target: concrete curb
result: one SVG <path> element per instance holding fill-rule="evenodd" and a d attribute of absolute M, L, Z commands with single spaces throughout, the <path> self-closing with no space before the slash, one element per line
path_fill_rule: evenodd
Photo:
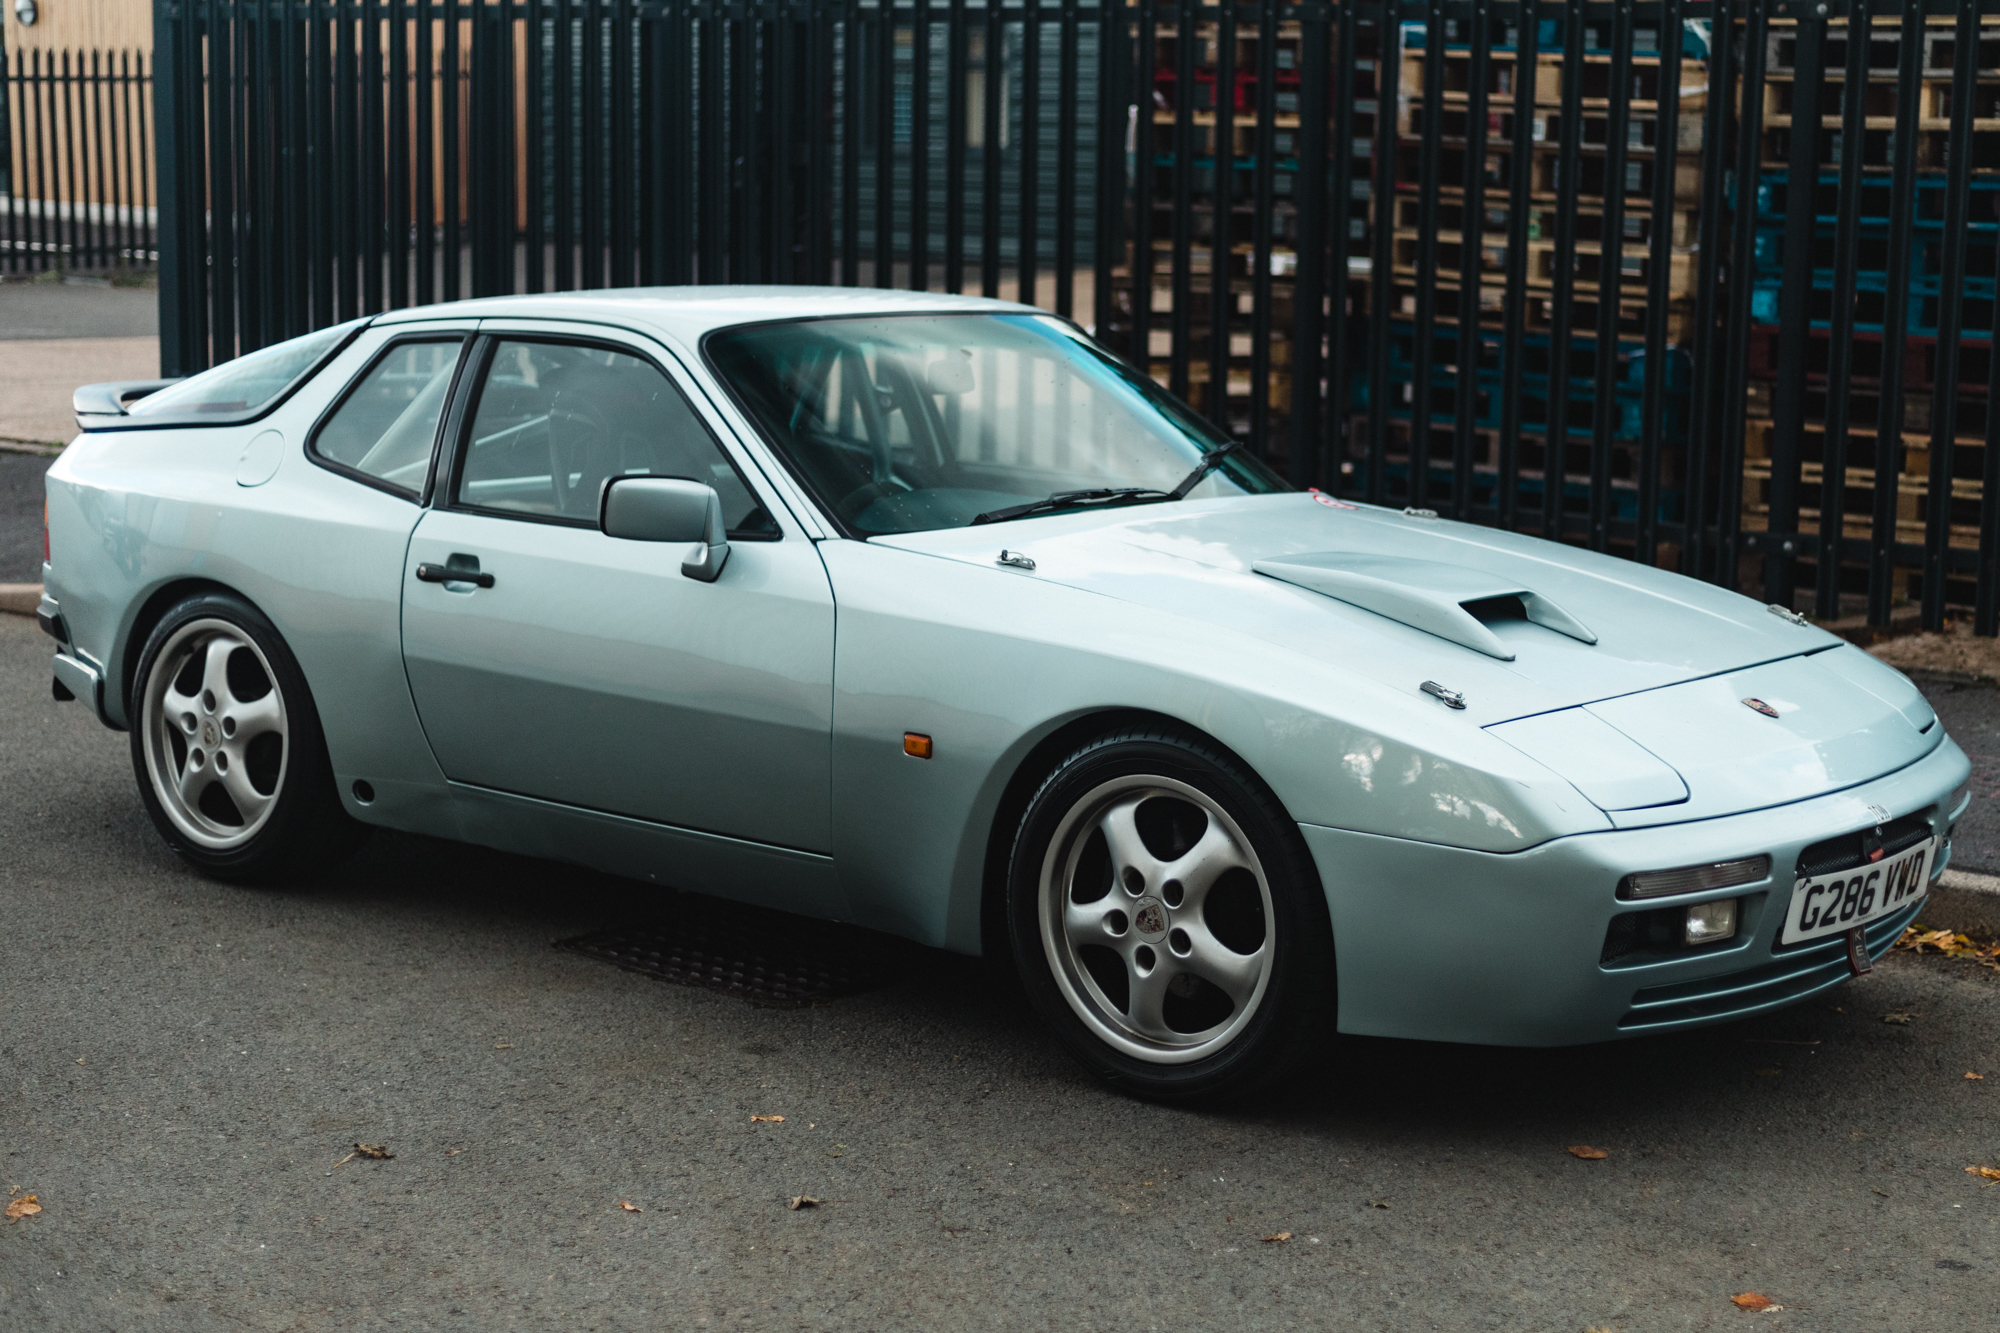
<path fill-rule="evenodd" d="M 1918 923 L 1930 929 L 1947 929 L 1983 940 L 2000 937 L 2000 876 L 1964 871 L 1947 870 L 1933 889 L 1930 898 L 1918 915 Z"/>
<path fill-rule="evenodd" d="M 30 616 L 35 615 L 43 592 L 41 584 L 24 584 L 0 583 L 0 613 L 8 612 Z"/>

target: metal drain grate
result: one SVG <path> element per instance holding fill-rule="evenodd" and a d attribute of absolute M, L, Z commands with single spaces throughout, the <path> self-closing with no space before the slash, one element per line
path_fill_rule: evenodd
<path fill-rule="evenodd" d="M 709 919 L 707 914 L 674 920 L 612 927 L 557 942 L 558 947 L 679 984 L 712 989 L 769 1007 L 799 1007 L 843 997 L 873 986 L 880 972 L 874 949 L 855 946 L 843 928 L 789 919 L 775 913 L 759 913 L 743 922 Z"/>

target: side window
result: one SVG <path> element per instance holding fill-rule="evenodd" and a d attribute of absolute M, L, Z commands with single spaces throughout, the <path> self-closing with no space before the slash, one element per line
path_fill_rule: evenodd
<path fill-rule="evenodd" d="M 371 365 L 313 437 L 312 452 L 336 467 L 373 479 L 398 492 L 414 497 L 422 491 L 462 339 L 395 342 Z"/>
<path fill-rule="evenodd" d="M 607 348 L 563 343 L 506 340 L 495 346 L 477 402 L 453 502 L 478 509 L 596 523 L 603 484 L 612 477 L 631 475 L 683 477 L 708 483 L 717 491 L 731 536 L 777 535 L 778 530 L 674 384 L 651 362 Z"/>

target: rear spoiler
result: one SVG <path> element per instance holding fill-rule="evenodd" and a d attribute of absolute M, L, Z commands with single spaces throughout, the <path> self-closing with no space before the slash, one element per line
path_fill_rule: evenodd
<path fill-rule="evenodd" d="M 126 416 L 129 404 L 178 382 L 177 378 L 108 382 L 82 386 L 74 391 L 73 407 L 78 427 L 85 431 L 103 428 Z"/>

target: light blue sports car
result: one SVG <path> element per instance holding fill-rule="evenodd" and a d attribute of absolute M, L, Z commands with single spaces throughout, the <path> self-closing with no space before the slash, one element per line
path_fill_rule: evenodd
<path fill-rule="evenodd" d="M 331 863 L 374 824 L 444 836 L 884 931 L 964 954 L 1011 955 L 1032 1000 L 1078 1059 L 1106 1081 L 1157 1098 L 1242 1094 L 1315 1059 L 1327 1032 L 1526 1045 L 1586 1042 L 1715 1022 L 1792 1003 L 1869 966 L 1905 928 L 1948 859 L 1970 766 L 1906 678 L 1788 611 L 1645 566 L 1506 533 L 1296 491 L 1068 322 L 1024 306 L 948 296 L 831 289 L 698 288 L 491 299 L 391 313 L 291 340 L 181 382 L 91 386 L 76 395 L 81 434 L 50 471 L 43 627 L 58 641 L 53 689 L 128 732 L 141 796 L 164 838 L 194 867 L 222 877 L 279 881 Z"/>

